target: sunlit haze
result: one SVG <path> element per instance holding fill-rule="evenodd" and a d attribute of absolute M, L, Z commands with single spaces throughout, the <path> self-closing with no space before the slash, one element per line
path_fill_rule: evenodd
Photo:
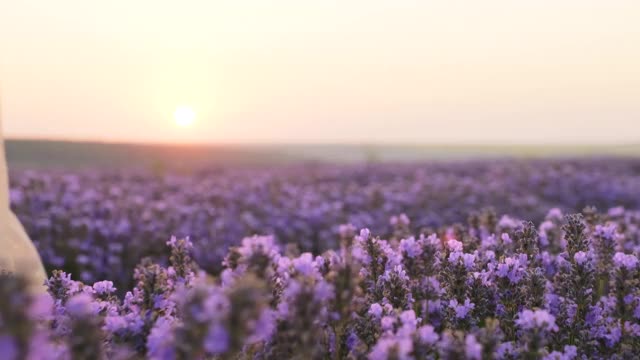
<path fill-rule="evenodd" d="M 640 142 L 640 1 L 543 0 L 529 1 L 221 1 L 85 1 L 76 0 L 46 1 L 3 1 L 0 7 L 0 76 L 5 130 L 9 137 L 148 142 L 247 143 L 625 143 Z"/>
<path fill-rule="evenodd" d="M 194 110 L 187 106 L 180 106 L 176 108 L 174 113 L 174 117 L 176 125 L 183 127 L 187 127 L 191 126 L 195 123 L 195 119 L 196 115 Z"/>

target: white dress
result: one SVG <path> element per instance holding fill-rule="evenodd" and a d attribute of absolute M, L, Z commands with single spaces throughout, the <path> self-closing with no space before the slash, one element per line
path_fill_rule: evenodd
<path fill-rule="evenodd" d="M 4 145 L 4 137 L 2 133 L 2 124 L 0 119 L 0 272 L 6 273 L 19 274 L 24 276 L 29 280 L 32 292 L 41 292 L 45 291 L 44 283 L 45 279 L 45 272 L 39 254 L 20 223 L 10 208 L 9 189 L 8 173 L 7 169 Z"/>

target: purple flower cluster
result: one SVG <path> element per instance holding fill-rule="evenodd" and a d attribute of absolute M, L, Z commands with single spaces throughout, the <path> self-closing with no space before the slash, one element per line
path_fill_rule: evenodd
<path fill-rule="evenodd" d="M 640 351 L 640 180 L 635 160 L 523 161 L 420 165 L 315 166 L 272 169 L 222 169 L 187 175 L 153 174 L 132 171 L 71 173 L 23 172 L 13 178 L 12 202 L 51 271 L 45 296 L 28 294 L 25 279 L 0 273 L 0 354 L 7 359 L 516 359 L 634 359 Z"/>
<path fill-rule="evenodd" d="M 56 270 L 47 281 L 48 295 L 30 296 L 23 280 L 7 275 L 0 277 L 0 347 L 7 358 L 190 359 L 227 358 L 281 359 L 298 358 L 413 359 L 530 359 L 631 358 L 640 351 L 640 273 L 635 232 L 640 222 L 639 214 L 625 210 L 623 214 L 589 213 L 560 217 L 554 209 L 538 228 L 527 221 L 501 229 L 487 217 L 474 224 L 445 226 L 432 233 L 407 234 L 401 239 L 379 237 L 369 230 L 345 231 L 337 248 L 317 255 L 278 245 L 271 236 L 250 236 L 228 251 L 219 275 L 208 274 L 194 262 L 192 254 L 199 249 L 187 239 L 172 238 L 167 244 L 169 253 L 164 266 L 147 259 L 140 262 L 134 272 L 134 287 L 120 293 L 109 279 L 88 285 L 72 279 L 69 274 Z M 615 254 L 600 245 L 603 237 L 616 240 Z M 601 273 L 597 265 L 602 260 L 616 265 Z M 541 241 L 540 232 L 561 234 Z M 595 223 L 588 220 L 587 214 L 596 217 Z M 634 250 L 625 253 L 630 241 Z"/>
<path fill-rule="evenodd" d="M 369 228 L 375 234 L 391 240 L 408 239 L 410 234 L 430 233 L 442 226 L 479 221 L 482 216 L 490 216 L 491 228 L 510 229 L 520 224 L 514 219 L 544 220 L 548 209 L 557 207 L 570 212 L 579 211 L 588 204 L 605 210 L 616 205 L 610 216 L 626 216 L 623 208 L 636 209 L 640 207 L 638 160 L 603 159 L 591 160 L 484 161 L 416 164 L 326 165 L 295 165 L 270 168 L 258 167 L 229 167 L 183 172 L 139 170 L 33 170 L 12 172 L 11 200 L 13 208 L 35 243 L 48 270 L 61 269 L 88 283 L 109 278 L 118 289 L 132 287 L 131 274 L 141 258 L 150 257 L 159 262 L 165 261 L 168 254 L 163 244 L 173 235 L 182 238 L 189 237 L 199 250 L 194 255 L 196 262 L 209 273 L 218 273 L 228 248 L 237 244 L 240 239 L 258 234 L 272 236 L 278 244 L 296 244 L 299 251 L 317 254 L 337 247 L 342 236 L 340 224 L 352 224 L 357 228 Z M 541 232 L 541 241 L 559 244 L 558 211 L 550 213 Z M 612 231 L 601 229 L 600 234 L 604 247 L 610 243 Z M 485 208 L 494 208 L 494 213 L 484 212 Z M 499 218 L 496 214 L 510 214 Z"/>

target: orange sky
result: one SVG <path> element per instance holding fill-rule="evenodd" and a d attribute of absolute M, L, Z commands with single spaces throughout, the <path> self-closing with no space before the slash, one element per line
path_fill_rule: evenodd
<path fill-rule="evenodd" d="M 186 1 L 114 0 L 102 2 L 73 0 L 43 1 L 19 0 L 0 3 L 0 73 L 5 129 L 8 136 L 159 142 L 285 142 L 538 143 L 542 142 L 601 143 L 640 141 L 640 1 L 565 1 L 357 1 Z M 173 118 L 175 108 L 187 105 L 197 113 L 193 126 L 177 127 Z"/>

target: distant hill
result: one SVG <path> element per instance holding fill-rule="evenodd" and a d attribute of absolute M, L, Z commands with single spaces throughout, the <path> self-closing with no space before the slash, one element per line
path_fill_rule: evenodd
<path fill-rule="evenodd" d="M 573 157 L 596 156 L 640 156 L 640 145 L 600 146 L 543 146 L 423 145 L 298 145 L 153 145 L 33 140 L 8 140 L 6 143 L 9 166 L 22 168 L 43 167 L 69 168 L 86 167 L 151 167 L 190 168 L 195 166 L 216 165 L 264 165 L 285 164 L 295 162 L 317 162 L 414 161 L 449 160 L 513 157 Z"/>

